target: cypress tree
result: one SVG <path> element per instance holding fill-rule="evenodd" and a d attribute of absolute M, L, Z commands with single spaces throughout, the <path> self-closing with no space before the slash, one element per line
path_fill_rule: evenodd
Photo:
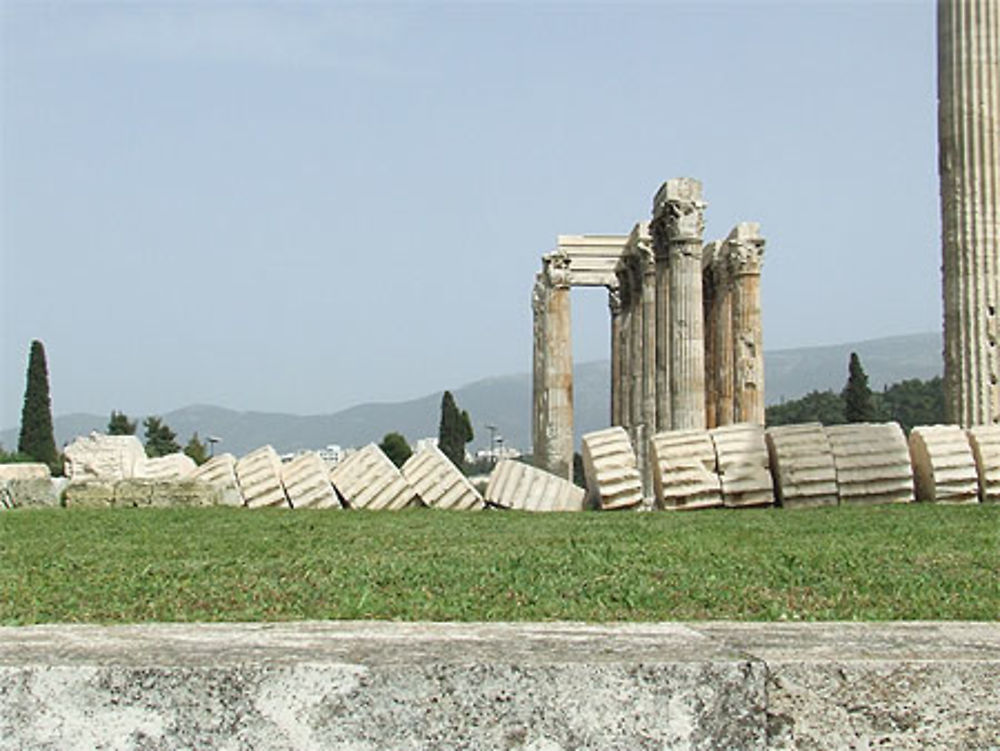
<path fill-rule="evenodd" d="M 59 456 L 55 445 L 47 367 L 44 346 L 41 341 L 35 340 L 31 342 L 18 446 L 18 452 L 29 456 L 35 461 L 47 464 L 55 475 L 61 472 Z"/>
<path fill-rule="evenodd" d="M 463 469 L 465 462 L 465 444 L 472 439 L 472 432 L 471 421 L 467 413 L 459 410 L 450 391 L 445 391 L 442 399 L 438 441 L 438 447 L 459 469 Z"/>
<path fill-rule="evenodd" d="M 845 406 L 845 418 L 848 423 L 855 423 L 871 421 L 878 419 L 871 390 L 868 383 L 868 377 L 863 368 L 860 359 L 856 353 L 852 352 L 850 356 L 848 380 L 843 392 L 843 398 Z"/>

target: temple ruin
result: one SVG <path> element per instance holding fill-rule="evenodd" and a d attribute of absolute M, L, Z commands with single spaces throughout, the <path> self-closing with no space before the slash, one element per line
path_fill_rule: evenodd
<path fill-rule="evenodd" d="M 757 223 L 740 222 L 724 240 L 703 243 L 705 204 L 700 181 L 680 177 L 666 181 L 654 197 L 651 222 L 636 224 L 629 235 L 559 235 L 556 250 L 544 256 L 534 286 L 533 449 L 536 466 L 571 479 L 573 456 L 573 371 L 569 293 L 572 287 L 606 287 L 611 318 L 611 389 L 610 424 L 624 428 L 635 449 L 645 495 L 651 496 L 655 472 L 648 446 L 653 435 L 664 430 L 702 429 L 737 423 L 764 424 L 764 377 L 760 303 L 760 277 L 765 243 Z"/>
<path fill-rule="evenodd" d="M 1000 0 L 939 0 L 937 13 L 938 69 L 939 162 L 942 224 L 944 323 L 944 376 L 948 419 L 965 427 L 1000 422 L 1000 369 L 997 346 L 997 306 L 1000 299 L 1000 238 L 1000 205 Z"/>

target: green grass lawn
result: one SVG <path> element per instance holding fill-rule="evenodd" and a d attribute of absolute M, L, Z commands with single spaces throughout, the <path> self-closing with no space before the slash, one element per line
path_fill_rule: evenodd
<path fill-rule="evenodd" d="M 684 513 L 527 514 L 502 512 L 460 513 L 420 510 L 402 512 L 248 511 L 239 509 L 45 510 L 0 513 L 0 622 L 6 625 L 54 622 L 235 621 L 311 619 L 656 621 L 713 619 L 776 620 L 999 619 L 1000 615 L 1000 505 L 954 507 L 922 505 L 787 511 L 773 509 Z"/>

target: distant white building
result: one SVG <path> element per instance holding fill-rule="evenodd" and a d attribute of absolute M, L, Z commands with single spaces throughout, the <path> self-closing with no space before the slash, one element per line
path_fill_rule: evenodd
<path fill-rule="evenodd" d="M 330 466 L 335 466 L 341 462 L 348 455 L 349 451 L 345 450 L 339 445 L 335 444 L 331 444 L 322 449 L 318 450 L 317 452 L 321 459 Z"/>
<path fill-rule="evenodd" d="M 428 447 L 438 448 L 438 437 L 426 437 L 417 440 L 413 448 L 414 453 L 418 453 Z"/>

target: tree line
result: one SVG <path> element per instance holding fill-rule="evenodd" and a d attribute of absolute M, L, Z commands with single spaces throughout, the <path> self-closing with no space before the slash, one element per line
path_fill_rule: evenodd
<path fill-rule="evenodd" d="M 887 386 L 880 392 L 872 392 L 858 354 L 850 353 L 847 382 L 841 392 L 815 390 L 800 398 L 766 408 L 766 424 L 773 426 L 816 421 L 828 425 L 856 422 L 873 422 L 896 421 L 908 433 L 914 426 L 945 423 L 945 406 L 943 381 L 940 375 L 927 380 L 909 379 Z"/>

